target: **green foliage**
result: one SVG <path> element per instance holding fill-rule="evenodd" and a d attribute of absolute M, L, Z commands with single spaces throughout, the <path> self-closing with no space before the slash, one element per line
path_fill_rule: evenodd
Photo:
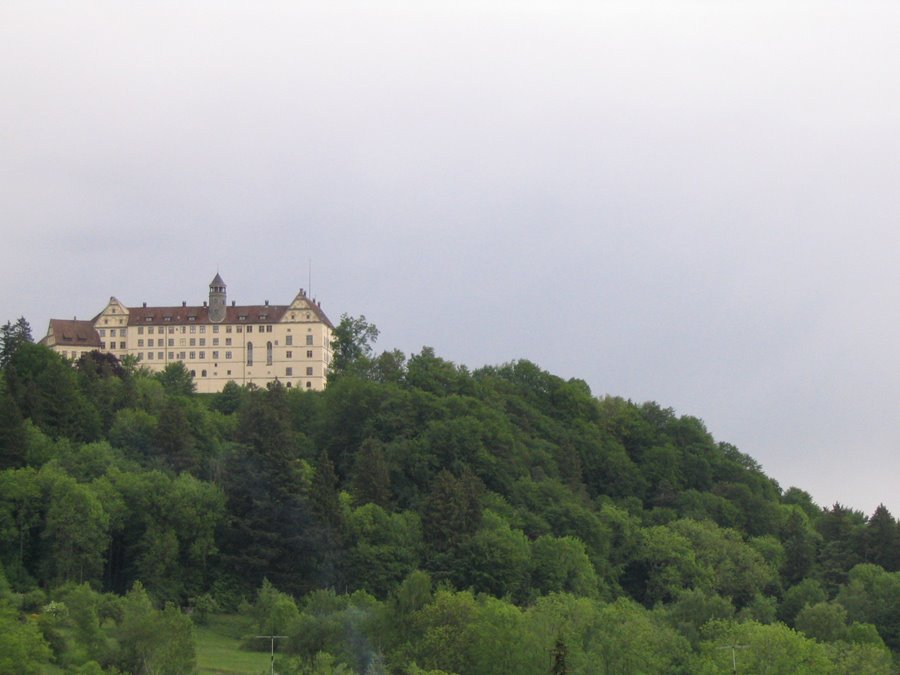
<path fill-rule="evenodd" d="M 136 584 L 124 598 L 122 620 L 115 633 L 121 647 L 116 664 L 125 672 L 140 673 L 178 674 L 193 671 L 196 659 L 193 626 L 189 618 L 171 604 L 167 604 L 163 610 L 158 610 L 153 607 L 149 597 L 140 584 Z"/>
<path fill-rule="evenodd" d="M 175 361 L 167 364 L 165 368 L 154 376 L 162 385 L 166 393 L 171 396 L 182 396 L 189 397 L 194 393 L 196 386 L 193 380 L 191 373 L 181 361 Z"/>
<path fill-rule="evenodd" d="M 839 604 L 831 602 L 823 602 L 813 605 L 806 605 L 797 615 L 795 621 L 795 628 L 807 636 L 822 642 L 834 642 L 840 640 L 846 640 L 848 636 L 847 611 Z"/>
<path fill-rule="evenodd" d="M 40 673 L 51 658 L 51 651 L 36 623 L 30 620 L 21 621 L 16 610 L 5 601 L 0 600 L 0 675 L 26 675 Z"/>
<path fill-rule="evenodd" d="M 329 381 L 333 381 L 337 377 L 347 374 L 366 375 L 371 367 L 372 345 L 378 338 L 379 332 L 375 325 L 368 323 L 365 316 L 353 317 L 343 314 L 339 323 L 332 331 L 332 361 L 330 366 Z"/>
<path fill-rule="evenodd" d="M 214 610 L 251 608 L 257 627 L 246 626 L 227 639 L 276 631 L 290 636 L 279 647 L 281 672 L 719 672 L 730 668 L 730 644 L 748 645 L 734 653 L 749 671 L 771 660 L 773 672 L 885 672 L 891 649 L 900 650 L 897 520 L 882 506 L 870 517 L 839 505 L 822 511 L 797 487 L 784 492 L 735 446 L 716 442 L 701 421 L 655 404 L 594 397 L 584 382 L 559 378 L 524 360 L 472 372 L 425 349 L 409 358 L 396 351 L 373 355 L 374 330 L 362 317 L 342 324 L 340 356 L 325 392 L 228 386 L 218 395 L 197 396 L 183 366 L 157 375 L 97 353 L 71 363 L 29 340 L 14 341 L 0 379 L 0 594 L 33 642 L 36 663 L 52 658 L 67 672 L 181 672 L 193 668 L 191 621 L 174 607 L 188 605 L 206 637 L 221 620 Z"/>
<path fill-rule="evenodd" d="M 78 483 L 67 475 L 50 473 L 48 477 L 50 492 L 43 537 L 48 543 L 52 554 L 45 559 L 46 577 L 58 582 L 70 581 L 99 583 L 103 569 L 104 555 L 108 545 L 109 516 L 95 493 L 88 486 Z"/>

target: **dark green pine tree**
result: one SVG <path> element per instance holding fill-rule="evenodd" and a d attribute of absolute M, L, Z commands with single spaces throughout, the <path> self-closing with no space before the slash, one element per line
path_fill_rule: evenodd
<path fill-rule="evenodd" d="M 187 416 L 182 403 L 177 398 L 169 398 L 160 414 L 156 432 L 157 449 L 164 464 L 170 466 L 177 472 L 186 471 L 196 473 L 200 465 L 196 450 L 196 445 Z"/>
<path fill-rule="evenodd" d="M 316 587 L 341 587 L 344 577 L 344 554 L 347 536 L 347 528 L 340 502 L 338 480 L 334 466 L 326 452 L 322 452 L 317 461 L 313 478 L 310 488 L 310 505 L 313 517 L 313 525 L 310 533 L 313 539 L 317 553 L 315 583 Z"/>
<path fill-rule="evenodd" d="M 869 519 L 866 526 L 865 535 L 866 560 L 880 566 L 889 572 L 896 572 L 900 567 L 900 526 L 885 506 L 881 503 Z"/>
<path fill-rule="evenodd" d="M 374 439 L 368 438 L 363 443 L 355 458 L 352 476 L 352 492 L 355 502 L 359 505 L 373 503 L 389 511 L 392 499 L 389 470 L 381 444 Z"/>
<path fill-rule="evenodd" d="M 432 482 L 431 490 L 424 505 L 422 516 L 423 537 L 429 549 L 427 564 L 437 580 L 449 579 L 456 582 L 464 582 L 466 573 L 466 549 L 481 524 L 482 516 L 481 496 L 484 488 L 480 480 L 466 469 L 459 478 L 443 469 Z"/>
<path fill-rule="evenodd" d="M 13 398 L 9 394 L 5 381 L 0 377 L 0 469 L 17 468 L 24 466 L 27 460 L 26 453 L 26 447 L 27 439 L 23 417 Z"/>
<path fill-rule="evenodd" d="M 265 577 L 285 592 L 301 594 L 317 586 L 315 564 L 320 558 L 314 531 L 316 523 L 304 489 L 295 439 L 290 424 L 283 386 L 277 385 L 268 389 L 248 392 L 238 412 L 237 438 L 241 444 L 227 463 L 224 485 L 229 521 L 222 543 L 222 556 L 234 576 L 250 588 L 258 588 Z"/>

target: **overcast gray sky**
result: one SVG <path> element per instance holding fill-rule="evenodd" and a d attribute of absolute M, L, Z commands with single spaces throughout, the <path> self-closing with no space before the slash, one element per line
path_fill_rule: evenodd
<path fill-rule="evenodd" d="M 756 458 L 781 485 L 808 489 L 821 506 L 841 502 L 870 514 L 880 501 L 900 516 L 900 265 L 900 5 L 894 2 L 314 2 L 47 2 L 5 0 L 0 5 L 0 322 L 24 315 L 40 338 L 49 318 L 92 317 L 113 294 L 128 305 L 202 302 L 217 268 L 237 303 L 287 303 L 307 282 L 333 320 L 363 313 L 382 330 L 378 348 L 415 352 L 430 344 L 442 357 L 474 367 L 525 358 L 558 375 L 585 379 L 595 393 L 650 400 L 703 419 L 712 433 Z"/>

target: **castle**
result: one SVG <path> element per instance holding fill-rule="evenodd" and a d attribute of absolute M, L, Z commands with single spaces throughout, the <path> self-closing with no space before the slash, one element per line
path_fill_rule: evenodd
<path fill-rule="evenodd" d="M 262 386 L 277 379 L 286 386 L 314 390 L 324 390 L 331 354 L 332 324 L 318 303 L 301 290 L 289 305 L 261 305 L 239 306 L 227 303 L 226 285 L 218 273 L 209 285 L 209 300 L 200 306 L 147 307 L 126 307 L 113 296 L 102 311 L 91 320 L 50 320 L 47 334 L 40 342 L 73 361 L 92 349 L 110 353 L 121 359 L 130 355 L 152 371 L 162 371 L 169 363 L 180 362 L 192 373 L 198 393 L 218 392 L 231 380 L 240 385 L 253 384 Z"/>

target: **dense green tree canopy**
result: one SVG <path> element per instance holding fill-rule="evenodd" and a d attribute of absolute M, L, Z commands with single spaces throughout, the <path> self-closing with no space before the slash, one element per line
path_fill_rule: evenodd
<path fill-rule="evenodd" d="M 888 672 L 900 645 L 899 523 L 883 506 L 869 517 L 839 504 L 821 510 L 801 488 L 782 489 L 750 458 L 729 444 L 716 441 L 701 421 L 655 404 L 593 396 L 584 381 L 556 377 L 525 360 L 471 371 L 424 348 L 408 358 L 397 351 L 374 354 L 377 330 L 363 318 L 344 317 L 336 332 L 334 373 L 325 392 L 228 386 L 218 395 L 195 394 L 189 372 L 177 364 L 156 375 L 107 355 L 89 354 L 74 364 L 31 340 L 25 323 L 4 327 L 0 407 L 0 624 L 0 672 L 36 672 L 49 663 L 72 672 L 183 672 L 195 663 L 191 622 L 181 608 L 192 607 L 197 621 L 215 608 L 252 615 L 259 630 L 285 633 L 282 672 L 446 672 L 468 673 L 627 672 L 719 672 L 730 667 L 730 644 L 744 670 L 766 667 L 772 672 Z"/>

